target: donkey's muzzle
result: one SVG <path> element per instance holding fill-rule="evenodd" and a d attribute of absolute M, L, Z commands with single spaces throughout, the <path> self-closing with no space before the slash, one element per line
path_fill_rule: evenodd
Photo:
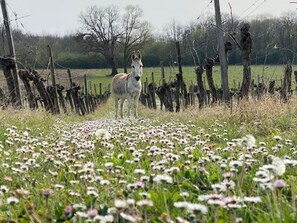
<path fill-rule="evenodd" d="M 141 77 L 137 76 L 135 77 L 136 81 L 139 81 L 141 79 L 139 78 Z"/>

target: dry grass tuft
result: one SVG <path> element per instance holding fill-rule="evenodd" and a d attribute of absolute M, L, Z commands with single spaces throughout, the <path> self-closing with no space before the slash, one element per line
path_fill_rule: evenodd
<path fill-rule="evenodd" d="M 171 113 L 158 110 L 150 110 L 142 106 L 141 109 L 140 114 L 145 117 L 162 119 L 167 120 L 174 120 L 193 121 L 200 124 L 208 125 L 217 120 L 240 126 L 240 130 L 244 133 L 253 132 L 256 134 L 272 134 L 287 133 L 291 135 L 293 132 L 297 132 L 297 129 L 295 124 L 297 120 L 297 96 L 293 96 L 288 103 L 284 103 L 275 97 L 266 96 L 259 101 L 250 100 L 248 101 L 243 100 L 235 103 L 230 107 L 221 105 L 199 109 L 198 106 L 189 108 L 179 113 Z"/>
<path fill-rule="evenodd" d="M 191 121 L 197 124 L 207 126 L 217 120 L 228 123 L 231 125 L 239 126 L 241 133 L 251 133 L 263 135 L 268 134 L 280 134 L 280 133 L 292 135 L 297 129 L 295 124 L 297 120 L 297 97 L 295 96 L 290 99 L 288 103 L 282 103 L 279 99 L 272 97 L 267 97 L 263 98 L 259 101 L 252 100 L 235 103 L 230 107 L 221 105 L 199 109 L 197 104 L 196 107 L 190 107 L 178 113 L 173 112 L 173 113 L 163 111 L 159 109 L 155 110 L 140 106 L 139 111 L 140 117 L 146 118 L 157 119 L 161 121 L 167 121 L 178 120 L 188 122 L 186 121 Z M 0 127 L 6 127 L 9 125 L 19 125 L 25 127 L 30 127 L 30 125 L 51 125 L 59 120 L 63 120 L 67 122 L 79 122 L 88 120 L 105 119 L 110 119 L 114 118 L 114 103 L 111 97 L 106 103 L 97 108 L 95 112 L 84 116 L 80 116 L 74 113 L 68 114 L 52 115 L 39 110 L 35 111 L 28 109 L 17 110 L 10 108 L 1 111 L 0 116 L 1 123 Z"/>

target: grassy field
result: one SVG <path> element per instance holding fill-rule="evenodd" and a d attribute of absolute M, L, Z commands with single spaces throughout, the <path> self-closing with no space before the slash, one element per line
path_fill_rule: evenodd
<path fill-rule="evenodd" d="M 202 109 L 194 108 L 178 113 L 169 113 L 158 110 L 150 110 L 142 106 L 139 111 L 141 120 L 114 120 L 113 104 L 111 99 L 93 114 L 84 117 L 75 115 L 59 115 L 55 116 L 38 111 L 20 110 L 3 110 L 0 114 L 0 155 L 2 162 L 0 166 L 0 187 L 1 191 L 0 222 L 184 222 L 295 222 L 297 217 L 296 207 L 297 179 L 296 125 L 297 119 L 297 100 L 294 96 L 287 104 L 281 104 L 277 98 L 265 98 L 260 102 L 241 102 L 231 109 L 223 106 Z"/>
<path fill-rule="evenodd" d="M 98 83 L 102 83 L 102 90 L 104 91 L 108 86 L 111 82 L 110 69 L 91 69 L 85 70 L 75 69 L 71 70 L 72 76 L 73 81 L 81 86 L 85 85 L 84 84 L 84 74 L 88 75 L 87 76 L 87 82 L 92 85 L 92 89 L 94 89 L 94 84 L 98 93 L 99 89 Z M 269 65 L 264 67 L 263 65 L 254 65 L 251 67 L 252 73 L 252 78 L 257 85 L 258 81 L 263 82 L 268 86 L 270 80 L 276 80 L 276 87 L 280 86 L 284 75 L 284 66 L 278 65 Z M 229 84 L 229 88 L 238 88 L 242 81 L 242 66 L 229 66 L 228 73 Z M 154 73 L 154 79 L 157 84 L 161 84 L 161 67 L 144 67 L 142 80 L 143 82 L 147 79 L 150 83 L 152 79 L 152 73 Z M 187 66 L 189 67 L 183 67 L 183 74 L 184 80 L 188 87 L 192 83 L 196 84 L 196 75 L 194 71 L 194 67 Z M 63 85 L 67 88 L 70 86 L 69 81 L 67 70 L 63 69 L 56 69 L 56 83 Z M 174 80 L 178 71 L 178 67 L 165 67 L 165 75 L 166 81 Z M 213 76 L 216 86 L 220 87 L 221 80 L 220 73 L 220 66 L 214 66 L 213 71 Z M 51 84 L 50 70 L 38 70 L 39 74 L 46 79 L 48 84 Z M 7 90 L 6 82 L 3 73 L 0 77 L 0 85 L 2 89 Z M 208 86 L 206 82 L 205 72 L 203 75 L 206 88 L 208 89 Z M 295 88 L 296 85 L 294 80 L 291 87 Z M 122 72 L 122 69 L 118 69 L 118 72 Z"/>
<path fill-rule="evenodd" d="M 259 77 L 260 82 L 264 81 L 264 83 L 268 85 L 270 80 L 276 80 L 276 84 L 279 86 L 283 77 L 284 73 L 284 67 L 279 65 L 262 66 L 252 66 L 252 79 L 254 79 L 256 84 Z M 104 86 L 109 85 L 111 78 L 106 76 L 110 71 L 109 69 L 102 69 L 100 70 L 90 70 L 86 71 L 89 77 L 92 82 L 102 82 Z M 242 66 L 229 66 L 228 74 L 229 82 L 229 87 L 238 87 L 238 85 L 242 80 Z M 144 67 L 142 81 L 146 80 L 151 81 L 151 74 L 154 73 L 155 82 L 158 84 L 161 84 L 161 67 L 147 67 L 149 68 Z M 196 83 L 196 75 L 193 67 L 183 67 L 184 81 L 186 82 L 187 86 L 192 83 Z M 178 67 L 165 67 L 165 77 L 167 81 L 175 80 L 175 76 L 178 71 Z M 213 77 L 215 82 L 219 87 L 221 82 L 220 71 L 220 66 L 215 66 L 213 70 Z M 121 72 L 120 68 L 118 71 Z"/>
<path fill-rule="evenodd" d="M 263 65 L 254 65 L 251 67 L 252 71 L 252 77 L 257 84 L 258 78 L 266 84 L 268 84 L 270 80 L 276 80 L 276 84 L 279 86 L 283 77 L 284 71 L 284 66 L 278 65 L 269 65 L 264 67 Z M 86 74 L 89 81 L 96 84 L 100 83 L 104 86 L 107 86 L 111 81 L 111 76 L 108 76 L 110 69 L 97 69 L 81 70 L 75 69 L 71 71 L 72 75 L 73 81 L 83 86 L 83 75 Z M 242 79 L 242 66 L 229 66 L 228 72 L 229 84 L 230 87 L 238 86 L 238 84 Z M 147 77 L 150 82 L 152 74 L 154 72 L 155 82 L 159 84 L 161 83 L 161 67 L 144 67 L 142 80 L 145 81 Z M 188 86 L 191 83 L 196 83 L 196 76 L 194 71 L 194 67 L 186 66 L 188 67 L 183 67 L 184 80 Z M 61 84 L 67 87 L 69 86 L 69 81 L 68 77 L 67 70 L 56 69 L 57 83 Z M 174 80 L 175 76 L 178 71 L 178 67 L 165 67 L 165 76 L 167 81 Z M 219 87 L 221 78 L 220 75 L 220 70 L 219 66 L 214 66 L 213 71 L 213 77 L 216 83 Z M 49 70 L 39 70 L 39 73 L 44 77 L 50 82 Z M 3 75 L 1 75 L 0 80 L 1 85 L 5 84 Z M 118 72 L 122 72 L 122 69 L 118 69 Z M 205 72 L 203 75 L 205 76 Z"/>

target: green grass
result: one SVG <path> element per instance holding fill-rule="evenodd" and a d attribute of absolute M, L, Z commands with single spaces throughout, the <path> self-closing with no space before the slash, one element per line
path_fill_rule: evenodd
<path fill-rule="evenodd" d="M 278 65 L 268 65 L 264 67 L 263 65 L 251 65 L 252 79 L 254 79 L 254 83 L 263 82 L 268 86 L 269 85 L 269 81 L 274 80 L 276 81 L 276 86 L 280 86 L 283 78 L 284 72 L 284 66 Z M 112 77 L 107 75 L 110 73 L 110 69 L 91 69 L 89 70 L 72 70 L 73 81 L 80 84 L 81 86 L 84 85 L 83 76 L 85 73 L 87 76 L 87 80 L 92 82 L 92 87 L 95 83 L 98 90 L 98 84 L 101 83 L 104 90 L 111 82 Z M 242 81 L 242 66 L 233 65 L 228 67 L 228 72 L 229 88 L 237 88 Z M 154 73 L 154 79 L 157 84 L 161 84 L 161 67 L 143 67 L 143 73 L 142 82 L 146 81 L 146 78 L 150 83 L 152 80 L 152 73 Z M 183 70 L 183 78 L 188 87 L 192 83 L 196 84 L 196 75 L 193 67 L 189 66 L 186 66 L 182 68 Z M 178 67 L 165 67 L 165 78 L 167 82 L 174 80 L 178 71 Z M 66 86 L 69 86 L 68 79 L 68 75 L 66 70 L 57 70 L 57 77 L 58 83 L 62 83 Z M 221 77 L 220 70 L 220 66 L 214 66 L 213 71 L 213 76 L 215 84 L 220 88 Z M 203 75 L 206 87 L 209 88 L 206 82 L 205 71 Z M 123 72 L 119 67 L 118 72 Z M 128 68 L 128 73 L 130 70 Z"/>
<path fill-rule="evenodd" d="M 71 70 L 73 82 L 82 86 L 84 85 L 84 73 L 87 77 L 88 86 L 91 81 L 92 85 L 93 90 L 96 84 L 96 90 L 99 91 L 99 83 L 102 83 L 102 90 L 104 91 L 111 82 L 110 69 L 88 69 L 86 70 L 76 69 Z M 257 85 L 258 81 L 263 82 L 268 86 L 270 80 L 276 80 L 276 86 L 280 86 L 284 75 L 284 66 L 280 65 L 269 65 L 265 66 L 261 65 L 251 65 L 252 78 Z M 228 69 L 229 88 L 237 88 L 242 81 L 242 66 L 235 65 L 231 65 Z M 145 67 L 144 65 L 143 72 L 142 83 L 147 79 L 150 83 L 152 79 L 152 73 L 154 73 L 154 79 L 157 84 L 161 84 L 161 67 Z M 196 75 L 194 71 L 194 67 L 190 66 L 183 66 L 183 78 L 188 87 L 192 83 L 196 84 Z M 67 70 L 63 69 L 56 69 L 56 83 L 61 84 L 67 88 L 69 87 L 69 80 Z M 165 77 L 166 81 L 170 81 L 175 79 L 178 71 L 178 67 L 165 67 Z M 221 76 L 220 73 L 220 67 L 216 65 L 213 69 L 213 78 L 217 86 L 220 87 Z M 49 70 L 38 70 L 42 77 L 46 79 L 49 84 L 51 83 L 50 72 Z M 4 75 L 0 75 L 0 84 L 6 89 L 6 82 L 4 78 Z M 119 68 L 117 72 L 123 72 L 123 69 Z M 205 73 L 204 74 L 204 82 L 206 82 Z M 295 82 L 293 80 L 293 86 L 295 86 Z M 208 89 L 207 83 L 205 83 L 205 84 Z M 127 70 L 130 72 L 130 69 Z"/>

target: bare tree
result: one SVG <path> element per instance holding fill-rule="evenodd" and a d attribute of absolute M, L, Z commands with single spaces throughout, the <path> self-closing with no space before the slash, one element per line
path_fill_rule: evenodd
<path fill-rule="evenodd" d="M 77 34 L 76 39 L 79 41 L 84 43 L 90 51 L 94 52 L 98 52 L 102 54 L 110 66 L 112 70 L 111 75 L 117 74 L 117 70 L 114 58 L 115 47 L 117 42 L 119 38 L 122 34 L 120 27 L 120 19 L 119 10 L 116 6 L 112 5 L 111 6 L 98 8 L 97 6 L 93 6 L 87 9 L 86 13 L 81 13 L 80 18 L 83 30 Z"/>
<path fill-rule="evenodd" d="M 180 41 L 184 32 L 184 27 L 174 19 L 164 27 L 165 29 L 167 39 L 172 40 L 174 43 L 174 45 L 176 41 Z"/>
<path fill-rule="evenodd" d="M 121 43 L 123 47 L 124 58 L 124 72 L 128 73 L 127 72 L 127 67 L 131 52 L 136 48 L 138 49 L 142 47 L 149 39 L 151 35 L 150 36 L 150 32 L 151 28 L 149 23 L 145 21 L 142 21 L 141 19 L 143 15 L 143 10 L 138 6 L 128 5 L 125 9 L 125 13 L 122 18 L 122 25 L 123 29 L 121 39 Z"/>
<path fill-rule="evenodd" d="M 175 62 L 176 64 L 176 41 L 181 41 L 183 37 L 184 31 L 184 27 L 178 22 L 174 19 L 172 19 L 169 23 L 165 25 L 163 29 L 164 29 L 165 34 L 162 35 L 162 37 L 167 43 L 169 48 L 169 52 L 168 53 L 171 60 L 172 66 Z"/>

